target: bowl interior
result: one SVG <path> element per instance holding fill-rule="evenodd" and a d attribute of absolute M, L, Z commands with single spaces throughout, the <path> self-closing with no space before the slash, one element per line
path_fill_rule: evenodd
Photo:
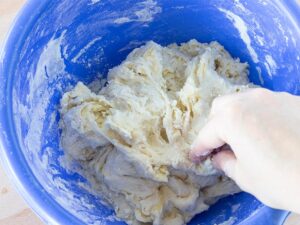
<path fill-rule="evenodd" d="M 37 205 L 34 209 L 43 211 L 54 220 L 68 224 L 125 224 L 116 220 L 112 211 L 103 205 L 100 198 L 91 192 L 85 179 L 78 174 L 66 170 L 61 158 L 63 151 L 59 145 L 60 132 L 58 123 L 59 119 L 59 101 L 63 93 L 71 88 L 78 80 L 87 83 L 106 74 L 108 69 L 120 63 L 131 50 L 143 44 L 147 41 L 152 40 L 164 45 L 184 42 L 194 38 L 202 42 L 219 41 L 235 57 L 239 57 L 242 62 L 248 62 L 250 66 L 250 78 L 252 82 L 277 91 L 286 91 L 296 94 L 300 93 L 299 75 L 300 71 L 300 38 L 298 11 L 293 11 L 293 0 L 289 4 L 278 1 L 267 0 L 233 1 L 175 0 L 177 1 L 149 0 L 138 1 L 134 0 L 80 0 L 76 1 L 68 0 L 55 1 L 47 0 L 28 3 L 10 35 L 0 69 L 4 83 L 1 100 L 8 106 L 1 109 L 6 133 L 6 154 L 9 164 L 25 191 Z M 221 200 L 208 211 L 196 217 L 190 224 L 217 224 L 231 220 L 232 224 L 244 221 L 264 206 L 253 197 L 244 192 Z"/>

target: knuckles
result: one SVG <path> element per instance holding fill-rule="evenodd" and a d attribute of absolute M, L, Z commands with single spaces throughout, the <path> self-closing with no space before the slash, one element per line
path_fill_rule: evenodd
<path fill-rule="evenodd" d="M 271 93 L 269 90 L 262 88 L 257 88 L 250 90 L 250 94 L 249 92 L 250 97 L 261 99 L 265 99 L 270 97 Z"/>
<path fill-rule="evenodd" d="M 226 120 L 230 123 L 237 123 L 245 120 L 249 121 L 256 121 L 255 117 L 256 117 L 259 110 L 267 105 L 264 104 L 269 104 L 273 102 L 274 99 L 271 91 L 261 88 L 254 88 L 247 91 L 238 96 L 236 95 L 219 97 L 215 99 L 212 103 L 211 114 L 216 115 L 221 118 Z"/>
<path fill-rule="evenodd" d="M 233 101 L 224 108 L 224 112 L 227 118 L 233 120 L 233 121 L 238 118 L 238 117 L 244 113 L 245 109 L 245 105 L 242 101 L 238 100 L 234 101 Z"/>

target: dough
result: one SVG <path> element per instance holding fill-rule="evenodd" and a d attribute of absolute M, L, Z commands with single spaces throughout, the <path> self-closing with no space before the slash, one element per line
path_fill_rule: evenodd
<path fill-rule="evenodd" d="M 240 91 L 248 87 L 248 65 L 232 58 L 229 54 L 219 43 L 215 42 L 204 44 L 192 40 L 180 45 L 173 44 L 163 47 L 151 41 L 145 45 L 132 51 L 121 65 L 115 67 L 110 70 L 107 77 L 107 85 L 95 94 L 81 82 L 70 92 L 65 93 L 61 101 L 61 122 L 62 132 L 61 143 L 65 153 L 80 164 L 97 191 L 114 209 L 118 217 L 131 224 L 180 225 L 185 224 L 195 215 L 205 210 L 221 197 L 239 191 L 234 182 L 212 167 L 210 158 L 199 164 L 191 163 L 188 157 L 190 146 L 201 128 L 205 123 L 210 110 L 212 100 L 217 96 Z"/>

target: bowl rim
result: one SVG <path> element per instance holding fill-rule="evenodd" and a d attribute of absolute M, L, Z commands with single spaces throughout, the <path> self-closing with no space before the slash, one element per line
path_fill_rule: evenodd
<path fill-rule="evenodd" d="M 10 73 L 12 67 L 9 62 L 13 61 L 13 52 L 23 36 L 33 24 L 35 19 L 43 12 L 43 7 L 45 7 L 52 1 L 27 0 L 20 11 L 18 13 L 10 27 L 2 46 L 0 54 L 0 141 L 0 161 L 10 181 L 19 194 L 23 197 L 30 208 L 47 224 L 70 224 L 77 225 L 85 223 L 77 218 L 65 209 L 57 202 L 50 195 L 40 184 L 28 165 L 26 159 L 21 151 L 15 134 L 12 115 L 11 99 L 11 94 L 8 89 L 9 85 L 9 81 L 5 75 Z M 295 0 L 279 3 L 284 5 L 285 10 L 292 14 L 291 18 L 295 17 L 299 19 L 295 21 L 298 25 L 300 24 L 300 3 Z M 280 211 L 280 217 L 279 224 L 283 224 L 289 214 L 287 211 Z M 264 205 L 259 209 L 272 210 L 272 209 Z"/>

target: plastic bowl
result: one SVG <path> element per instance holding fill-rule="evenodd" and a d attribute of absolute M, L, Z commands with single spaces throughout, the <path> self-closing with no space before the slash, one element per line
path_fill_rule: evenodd
<path fill-rule="evenodd" d="M 1 157 L 5 168 L 19 191 L 34 210 L 48 224 L 125 224 L 115 219 L 113 211 L 103 205 L 101 199 L 86 189 L 87 183 L 85 179 L 77 174 L 65 170 L 60 161 L 60 157 L 63 153 L 59 146 L 60 131 L 58 125 L 59 118 L 58 107 L 62 93 L 71 88 L 77 81 L 90 82 L 96 77 L 106 73 L 108 69 L 120 63 L 132 49 L 138 47 L 150 39 L 164 45 L 174 42 L 180 43 L 194 38 L 202 42 L 219 41 L 234 56 L 250 63 L 250 81 L 276 91 L 287 91 L 294 94 L 300 94 L 300 30 L 299 25 L 300 11 L 296 1 L 254 0 L 243 1 L 193 0 L 186 1 L 182 0 L 171 1 L 149 0 L 140 1 L 130 0 L 30 0 L 26 5 L 18 17 L 7 39 L 0 61 L 0 119 Z M 288 212 L 270 209 L 248 194 L 241 193 L 221 200 L 209 210 L 194 218 L 189 224 L 228 224 L 282 224 Z"/>

